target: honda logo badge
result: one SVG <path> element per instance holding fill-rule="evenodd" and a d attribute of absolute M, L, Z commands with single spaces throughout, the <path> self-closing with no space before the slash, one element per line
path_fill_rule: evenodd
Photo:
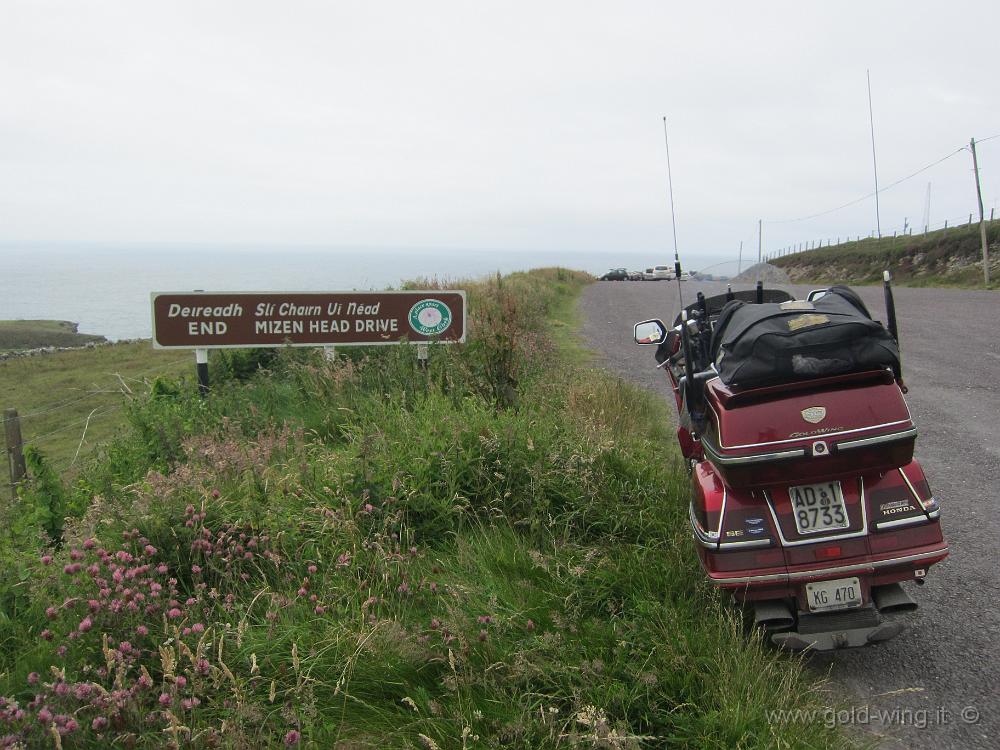
<path fill-rule="evenodd" d="M 826 414 L 826 408 L 821 406 L 813 406 L 805 409 L 801 411 L 801 415 L 804 420 L 812 424 L 817 424 L 825 418 Z"/>

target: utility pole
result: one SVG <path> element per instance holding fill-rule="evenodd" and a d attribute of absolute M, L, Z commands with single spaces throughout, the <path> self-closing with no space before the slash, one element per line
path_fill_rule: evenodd
<path fill-rule="evenodd" d="M 975 141 L 973 137 L 970 141 L 970 147 L 973 159 L 980 219 L 980 233 L 983 261 L 984 283 L 988 289 L 990 282 L 990 278 L 987 233 L 984 218 L 984 212 Z"/>
<path fill-rule="evenodd" d="M 760 218 L 758 221 L 758 265 L 761 261 L 762 245 L 762 221 Z"/>
<path fill-rule="evenodd" d="M 738 260 L 738 271 L 737 275 L 740 275 L 741 271 L 742 263 L 742 258 L 743 242 L 741 239 L 740 244 Z"/>

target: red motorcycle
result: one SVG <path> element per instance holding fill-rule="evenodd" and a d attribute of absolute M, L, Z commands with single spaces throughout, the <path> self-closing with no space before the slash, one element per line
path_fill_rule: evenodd
<path fill-rule="evenodd" d="M 670 378 L 680 418 L 677 436 L 691 476 L 690 523 L 702 565 L 709 580 L 752 607 L 754 620 L 780 647 L 822 651 L 867 645 L 892 638 L 904 629 L 900 616 L 917 606 L 900 584 L 910 580 L 922 585 L 930 567 L 948 556 L 939 521 L 940 511 L 920 464 L 912 457 L 917 433 L 905 402 L 892 290 L 886 273 L 887 325 L 874 320 L 858 296 L 846 286 L 817 290 L 801 301 L 780 290 L 755 290 L 699 299 L 683 310 L 670 330 L 660 319 L 635 324 L 636 343 L 657 346 L 656 359 Z"/>

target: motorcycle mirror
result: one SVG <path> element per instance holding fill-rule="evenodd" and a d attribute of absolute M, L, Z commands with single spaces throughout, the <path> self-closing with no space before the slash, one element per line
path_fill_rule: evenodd
<path fill-rule="evenodd" d="M 667 332 L 665 324 L 657 318 L 639 322 L 634 325 L 634 339 L 637 344 L 642 345 L 660 345 L 666 338 Z"/>
<path fill-rule="evenodd" d="M 826 289 L 816 289 L 809 292 L 807 296 L 806 301 L 813 302 L 821 298 L 827 294 L 828 290 Z"/>

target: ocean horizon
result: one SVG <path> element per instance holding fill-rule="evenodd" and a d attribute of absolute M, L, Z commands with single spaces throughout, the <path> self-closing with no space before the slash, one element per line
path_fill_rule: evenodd
<path fill-rule="evenodd" d="M 4 271 L 0 297 L 0 319 L 57 319 L 79 323 L 79 332 L 102 335 L 111 340 L 147 338 L 151 335 L 150 292 L 204 291 L 329 291 L 398 288 L 403 281 L 422 278 L 455 281 L 548 266 L 560 266 L 599 275 L 616 266 L 639 270 L 655 264 L 671 263 L 670 253 L 550 250 L 546 251 L 347 247 L 153 243 L 121 244 L 84 243 L 0 243 Z M 689 265 L 704 267 L 721 259 L 701 257 Z"/>

